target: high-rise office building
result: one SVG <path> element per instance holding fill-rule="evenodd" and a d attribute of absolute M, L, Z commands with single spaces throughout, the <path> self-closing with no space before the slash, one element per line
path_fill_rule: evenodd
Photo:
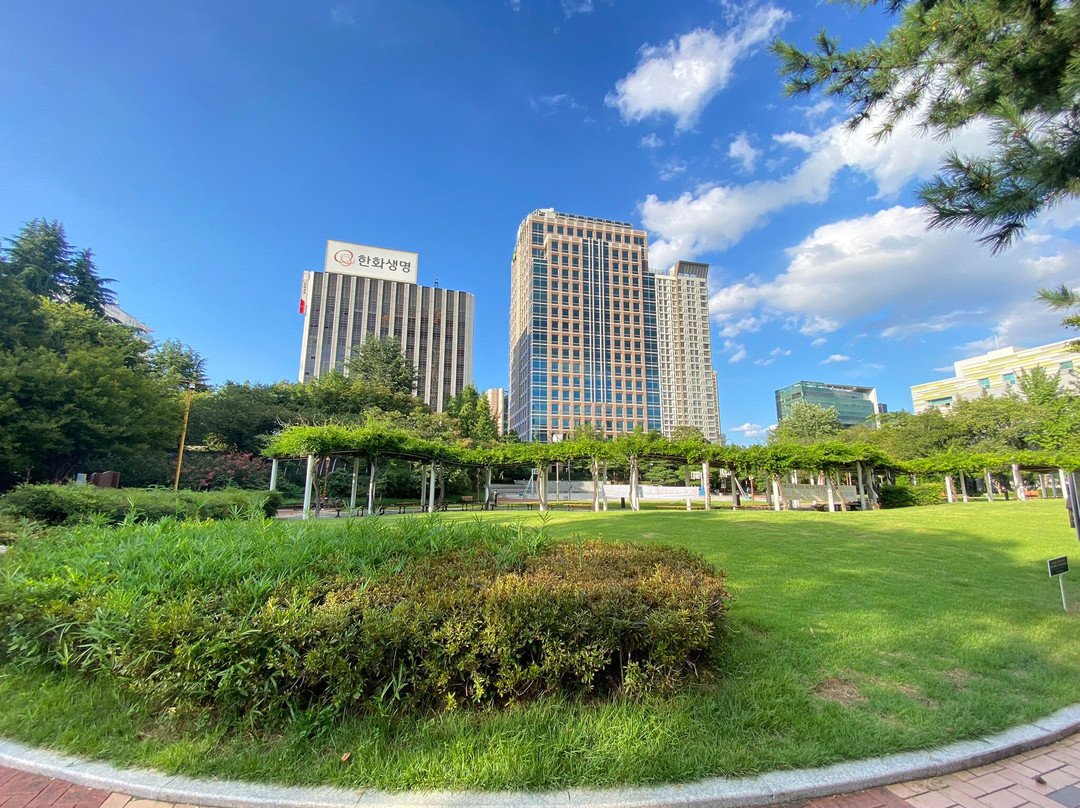
<path fill-rule="evenodd" d="M 842 427 L 861 425 L 876 426 L 876 414 L 882 411 L 879 407 L 876 388 L 868 387 L 832 384 L 817 382 L 800 381 L 775 391 L 777 415 L 779 421 L 790 415 L 792 406 L 799 401 L 818 405 L 826 409 L 830 407 L 835 409 Z"/>
<path fill-rule="evenodd" d="M 299 378 L 302 383 L 337 368 L 345 371 L 350 354 L 369 336 L 397 340 L 419 373 L 415 394 L 438 412 L 443 410 L 446 403 L 472 382 L 475 302 L 473 294 L 417 285 L 417 254 L 341 242 L 329 241 L 323 271 L 304 271 L 300 308 L 304 321 Z"/>
<path fill-rule="evenodd" d="M 1070 349 L 1071 341 L 1066 340 L 1028 349 L 1020 349 L 1010 346 L 954 363 L 955 376 L 949 379 L 912 386 L 911 391 L 914 413 L 919 414 L 933 407 L 948 412 L 960 398 L 977 398 L 983 395 L 1002 396 L 1018 390 L 1017 384 L 1020 374 L 1041 366 L 1050 376 L 1056 376 L 1060 389 L 1073 393 L 1080 391 L 1080 382 L 1075 369 L 1077 354 Z"/>
<path fill-rule="evenodd" d="M 513 258 L 510 322 L 510 359 L 509 424 L 524 441 L 558 441 L 571 434 L 576 426 L 590 423 L 608 437 L 640 427 L 648 430 L 661 428 L 660 386 L 657 353 L 655 277 L 648 269 L 647 234 L 627 223 L 539 209 L 528 215 L 519 227 Z"/>
<path fill-rule="evenodd" d="M 707 283 L 709 264 L 686 261 L 680 261 L 667 271 L 655 273 L 656 304 L 662 433 L 669 438 L 678 426 L 698 427 L 709 442 L 720 442 L 721 434 L 716 373 L 713 369 Z"/>

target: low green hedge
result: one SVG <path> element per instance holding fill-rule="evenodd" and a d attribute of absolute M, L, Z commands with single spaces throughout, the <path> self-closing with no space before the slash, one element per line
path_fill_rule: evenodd
<path fill-rule="evenodd" d="M 922 483 L 917 485 L 884 485 L 880 487 L 879 495 L 882 508 L 898 508 L 902 507 L 936 505 L 943 504 L 946 500 L 943 483 Z"/>
<path fill-rule="evenodd" d="M 213 524 L 167 522 L 109 530 L 84 526 L 17 544 L 6 560 L 0 591 L 0 660 L 86 670 L 149 698 L 156 705 L 271 722 L 310 708 L 324 721 L 351 711 L 391 712 L 500 705 L 556 693 L 575 697 L 672 691 L 689 676 L 718 662 L 728 596 L 721 575 L 698 556 L 673 548 L 587 541 L 550 545 L 541 531 L 494 523 L 416 518 L 328 524 L 236 521 Z"/>
<path fill-rule="evenodd" d="M 89 485 L 26 485 L 15 488 L 0 498 L 0 512 L 16 519 L 24 518 L 50 525 L 70 524 L 103 518 L 107 524 L 118 524 L 126 520 L 156 521 L 165 517 L 222 519 L 259 512 L 273 518 L 281 504 L 281 495 L 276 492 L 233 490 L 209 492 L 178 491 L 151 489 L 104 489 Z"/>

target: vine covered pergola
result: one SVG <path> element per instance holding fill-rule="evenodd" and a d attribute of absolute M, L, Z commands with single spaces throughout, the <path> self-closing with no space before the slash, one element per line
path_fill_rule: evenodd
<path fill-rule="evenodd" d="M 1080 481 L 1080 454 L 1022 451 L 990 454 L 952 451 L 913 460 L 899 460 L 866 443 L 826 442 L 809 446 L 779 445 L 721 446 L 694 439 L 672 440 L 655 433 L 631 432 L 610 440 L 588 437 L 548 444 L 532 443 L 501 444 L 490 447 L 471 447 L 424 439 L 404 429 L 378 426 L 291 426 L 272 438 L 263 455 L 272 459 L 271 489 L 275 487 L 279 460 L 307 458 L 303 517 L 310 515 L 316 463 L 327 458 L 353 458 L 353 470 L 350 508 L 355 508 L 360 460 L 368 462 L 367 513 L 374 513 L 375 483 L 381 463 L 387 460 L 418 461 L 425 470 L 426 510 L 435 511 L 435 468 L 449 465 L 483 469 L 486 477 L 484 507 L 490 506 L 492 470 L 527 465 L 536 469 L 538 508 L 548 510 L 547 487 L 549 468 L 555 462 L 583 461 L 592 475 L 593 511 L 607 510 L 604 488 L 608 463 L 617 462 L 629 468 L 631 510 L 640 510 L 639 489 L 641 463 L 664 461 L 700 467 L 704 482 L 714 467 L 727 471 L 740 495 L 745 495 L 739 480 L 756 479 L 769 481 L 774 509 L 783 509 L 785 480 L 795 471 L 813 472 L 826 486 L 830 511 L 834 511 L 842 474 L 856 483 L 860 508 L 879 507 L 875 479 L 885 474 L 943 475 L 949 502 L 956 501 L 954 477 L 959 479 L 962 499 L 968 501 L 968 479 L 981 476 L 987 483 L 988 498 L 992 500 L 991 473 L 1011 473 L 1019 499 L 1025 498 L 1021 473 L 1058 474 L 1074 508 Z M 704 509 L 711 509 L 710 485 L 704 484 Z M 840 508 L 847 508 L 844 499 L 839 496 Z"/>

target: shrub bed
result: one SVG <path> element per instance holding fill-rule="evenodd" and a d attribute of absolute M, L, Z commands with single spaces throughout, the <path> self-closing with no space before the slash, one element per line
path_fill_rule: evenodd
<path fill-rule="evenodd" d="M 259 513 L 272 518 L 281 504 L 281 496 L 278 492 L 262 491 L 228 490 L 212 492 L 179 491 L 150 489 L 103 489 L 88 485 L 36 485 L 24 484 L 10 491 L 0 499 L 0 512 L 17 519 L 24 518 L 50 525 L 72 524 L 95 519 L 103 520 L 108 524 L 118 524 L 126 520 L 141 521 L 154 521 L 167 517 L 186 519 L 222 519 Z"/>
<path fill-rule="evenodd" d="M 391 712 L 501 704 L 552 694 L 591 696 L 670 691 L 701 668 L 714 665 L 722 643 L 727 596 L 721 574 L 688 550 L 588 541 L 550 544 L 542 531 L 490 523 L 420 519 L 352 520 L 343 525 L 233 522 L 210 525 L 170 521 L 115 529 L 80 527 L 18 544 L 5 561 L 0 582 L 0 659 L 84 670 L 112 680 L 162 706 L 215 711 L 257 722 L 272 721 L 315 706 L 324 721 L 351 711 Z"/>
<path fill-rule="evenodd" d="M 943 504 L 946 500 L 943 483 L 923 483 L 916 485 L 884 485 L 879 488 L 881 508 L 898 508 L 902 507 L 936 505 Z"/>

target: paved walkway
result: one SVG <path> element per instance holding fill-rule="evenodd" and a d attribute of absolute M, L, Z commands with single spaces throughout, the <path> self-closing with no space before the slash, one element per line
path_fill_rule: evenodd
<path fill-rule="evenodd" d="M 1056 743 L 987 765 L 927 780 L 919 780 L 838 796 L 786 804 L 794 808 L 952 808 L 1080 808 L 1080 737 L 1080 732 Z M 193 806 L 133 798 L 127 795 L 89 788 L 0 766 L 0 808 L 198 808 Z"/>

